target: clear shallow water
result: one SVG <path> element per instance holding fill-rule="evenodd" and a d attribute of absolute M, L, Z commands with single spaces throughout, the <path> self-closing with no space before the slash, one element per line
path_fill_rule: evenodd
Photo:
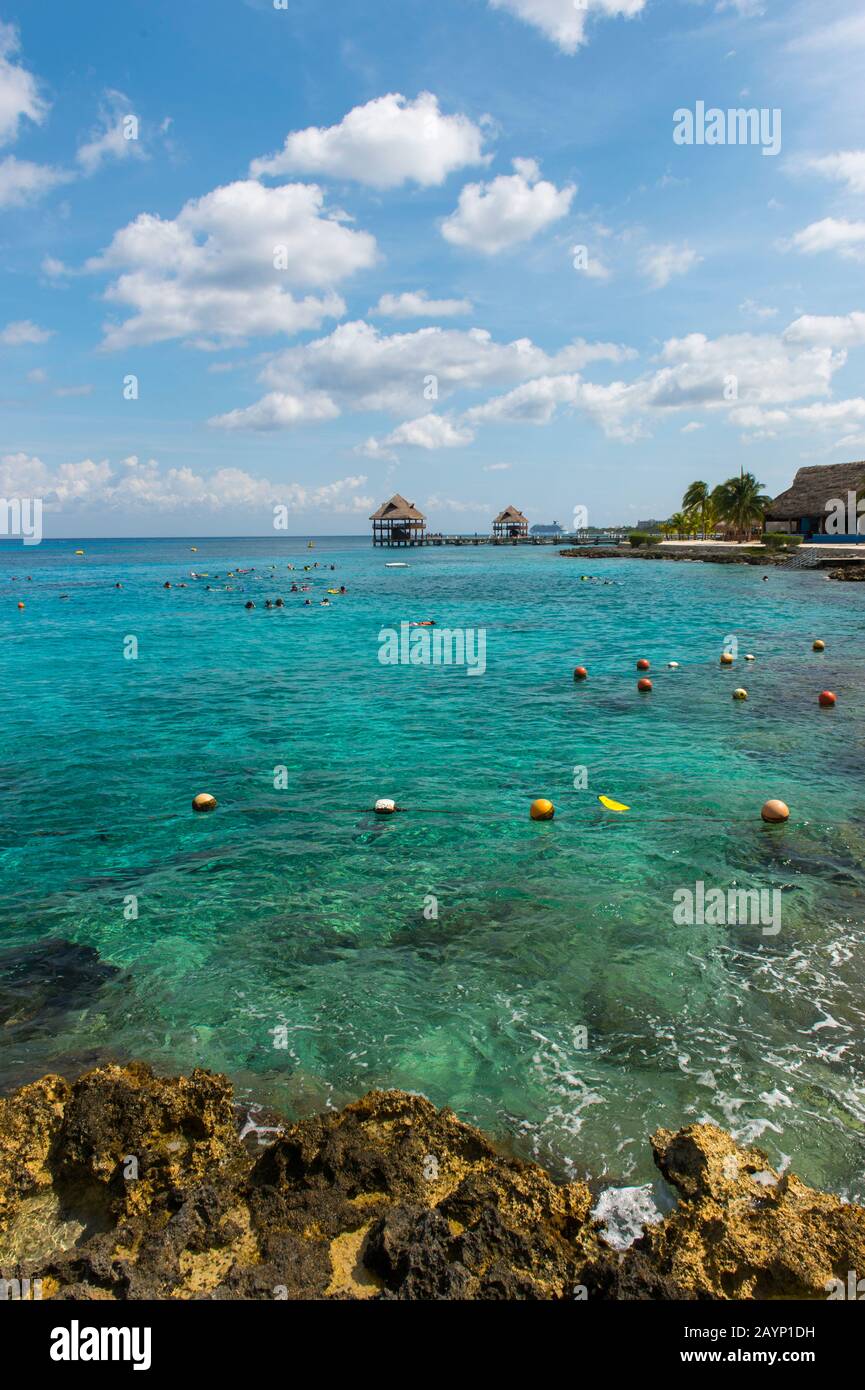
<path fill-rule="evenodd" d="M 821 1185 L 862 1199 L 865 1125 L 865 806 L 865 593 L 809 574 L 690 564 L 561 560 L 554 547 L 383 552 L 346 540 L 208 540 L 102 542 L 46 542 L 40 548 L 0 547 L 0 633 L 5 712 L 0 740 L 0 951 L 55 939 L 93 948 L 115 974 L 59 984 L 0 1026 L 0 1088 L 109 1057 L 142 1056 L 165 1070 L 204 1065 L 230 1073 L 241 1093 L 295 1113 L 345 1101 L 376 1085 L 417 1089 L 562 1173 L 640 1184 L 655 1176 L 646 1139 L 652 1128 L 711 1118 Z M 473 678 L 460 669 L 379 665 L 378 629 L 430 615 L 443 625 L 487 628 L 487 674 Z M 710 886 L 783 889 L 782 930 L 773 938 L 754 927 L 674 926 L 673 892 L 700 879 Z M 254 564 L 236 592 L 207 592 L 188 570 L 215 572 Z M 314 608 L 303 608 L 285 565 L 316 560 Z M 787 827 L 763 827 L 758 810 L 767 796 L 782 796 L 794 813 Z M 729 632 L 759 660 L 722 671 L 717 656 Z M 394 796 L 409 812 L 383 821 L 366 812 L 378 796 Z M 531 824 L 527 805 L 540 794 L 555 800 L 556 820 Z M 650 658 L 655 692 L 638 697 L 634 661 Z M 220 799 L 215 815 L 193 816 L 190 798 L 205 789 Z M 827 686 L 840 696 L 836 711 L 819 711 L 815 696 Z M 630 804 L 626 817 L 602 810 L 599 792 Z M 317 600 L 332 582 L 350 590 L 323 610 Z M 123 660 L 124 636 L 139 638 L 139 660 Z M 589 790 L 574 789 L 574 765 L 588 767 Z M 425 895 L 438 897 L 439 920 L 424 919 Z M 124 919 L 127 896 L 138 897 L 138 920 Z M 276 766 L 288 768 L 288 789 L 274 789 Z M 575 663 L 591 670 L 585 686 L 571 680 Z M 751 700 L 736 705 L 730 691 L 744 682 Z M 280 593 L 287 608 L 268 612 L 262 602 Z M 408 558 L 409 569 L 385 570 L 386 558 Z M 581 582 L 584 572 L 616 584 Z"/>

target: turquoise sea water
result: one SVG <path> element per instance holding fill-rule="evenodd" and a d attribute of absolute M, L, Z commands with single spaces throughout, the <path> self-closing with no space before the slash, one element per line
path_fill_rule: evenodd
<path fill-rule="evenodd" d="M 862 1199 L 865 1126 L 865 794 L 865 591 L 812 574 L 707 565 L 561 559 L 554 547 L 373 552 L 367 540 L 303 540 L 89 541 L 0 548 L 0 646 L 4 697 L 0 760 L 0 954 L 0 989 L 24 991 L 0 1031 L 0 1088 L 111 1057 L 142 1056 L 164 1070 L 203 1065 L 230 1073 L 241 1093 L 294 1113 L 341 1103 L 375 1086 L 416 1089 L 560 1172 L 642 1184 L 654 1174 L 646 1138 L 652 1128 L 711 1118 L 815 1183 Z M 486 629 L 487 673 L 472 678 L 461 668 L 380 665 L 378 630 L 428 616 L 447 626 Z M 675 926 L 672 893 L 699 880 L 708 886 L 782 889 L 782 929 L 772 938 L 755 926 Z M 56 940 L 94 948 L 106 971 L 85 963 L 26 994 L 30 947 Z M 287 567 L 317 560 L 312 608 L 290 593 Z M 722 670 L 717 658 L 728 633 L 759 659 Z M 764 827 L 758 811 L 770 795 L 791 805 L 789 825 Z M 203 587 L 236 566 L 256 566 L 234 592 Z M 527 807 L 539 795 L 556 802 L 555 821 L 532 824 Z M 384 821 L 368 812 L 377 797 L 390 795 L 409 810 Z M 652 660 L 653 694 L 636 694 L 636 658 Z M 214 815 L 194 816 L 189 801 L 200 790 L 219 798 Z M 625 816 L 603 810 L 599 792 L 631 805 Z M 350 592 L 321 609 L 322 590 L 335 582 Z M 816 706 L 823 687 L 837 691 L 835 711 Z M 138 637 L 138 660 L 124 660 L 125 637 Z M 589 667 L 589 682 L 573 684 L 575 663 Z M 267 612 L 263 599 L 283 595 L 287 607 Z M 578 766 L 587 768 L 588 789 L 574 786 Z M 730 699 L 745 683 L 749 702 Z"/>

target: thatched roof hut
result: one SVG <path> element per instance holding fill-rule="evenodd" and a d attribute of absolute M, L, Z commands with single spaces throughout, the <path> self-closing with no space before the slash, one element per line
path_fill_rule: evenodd
<path fill-rule="evenodd" d="M 369 518 L 373 524 L 373 545 L 409 545 L 422 543 L 426 522 L 424 514 L 399 494 L 395 494 L 389 501 L 385 502 Z"/>
<path fill-rule="evenodd" d="M 792 486 L 775 498 L 766 511 L 767 529 L 789 531 L 802 534 L 819 533 L 825 530 L 827 518 L 839 501 L 846 509 L 850 492 L 857 498 L 865 491 L 865 461 L 838 464 L 801 467 L 797 472 Z"/>
<path fill-rule="evenodd" d="M 500 538 L 515 538 L 527 535 L 529 524 L 527 519 L 515 506 L 508 506 L 495 517 L 493 524 L 493 536 Z"/>

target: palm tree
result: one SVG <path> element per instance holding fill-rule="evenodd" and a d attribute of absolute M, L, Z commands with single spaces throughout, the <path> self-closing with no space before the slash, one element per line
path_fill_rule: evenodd
<path fill-rule="evenodd" d="M 757 526 L 762 527 L 765 509 L 772 500 L 761 492 L 763 484 L 757 481 L 752 473 L 746 473 L 742 469 L 740 476 L 729 479 L 713 491 L 713 500 L 717 499 L 719 513 L 735 533 L 743 539 L 748 539 Z"/>
<path fill-rule="evenodd" d="M 707 484 L 702 481 L 695 481 L 689 486 L 684 495 L 682 505 L 685 512 L 699 512 L 701 519 L 701 527 L 705 537 L 706 526 L 705 521 L 705 509 L 710 499 L 710 491 Z"/>
<path fill-rule="evenodd" d="M 667 524 L 678 536 L 681 539 L 687 528 L 688 524 L 688 520 L 683 512 L 680 511 L 673 514 Z"/>
<path fill-rule="evenodd" d="M 707 539 L 709 535 L 713 534 L 717 527 L 720 517 L 717 503 L 714 496 L 714 492 L 711 492 L 701 510 L 702 518 L 703 538 Z"/>

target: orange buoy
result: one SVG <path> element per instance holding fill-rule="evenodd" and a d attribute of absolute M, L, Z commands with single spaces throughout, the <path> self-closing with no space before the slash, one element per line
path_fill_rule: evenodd
<path fill-rule="evenodd" d="M 653 688 L 652 681 L 648 678 L 644 677 L 638 680 L 637 687 L 640 692 L 651 692 Z"/>
<path fill-rule="evenodd" d="M 819 704 L 823 707 L 833 707 L 836 703 L 836 696 L 832 691 L 825 690 L 819 694 Z"/>
<path fill-rule="evenodd" d="M 825 650 L 825 642 L 820 639 L 816 639 L 812 645 L 812 650 L 816 652 L 820 652 Z"/>
<path fill-rule="evenodd" d="M 721 653 L 720 664 L 725 665 L 733 664 L 734 658 L 732 654 L 727 652 Z"/>
<path fill-rule="evenodd" d="M 17 605 L 17 606 L 19 610 L 23 610 L 25 607 L 25 605 L 23 601 L 19 601 Z"/>
<path fill-rule="evenodd" d="M 641 658 L 636 663 L 636 668 L 642 671 L 646 671 L 650 669 L 650 663 L 647 659 Z"/>
<path fill-rule="evenodd" d="M 586 668 L 582 666 L 579 666 L 574 669 L 574 681 L 581 681 L 588 678 L 588 672 Z"/>
<path fill-rule="evenodd" d="M 216 809 L 218 803 L 215 797 L 209 794 L 201 793 L 195 796 L 192 801 L 192 807 L 195 812 L 209 812 Z"/>
<path fill-rule="evenodd" d="M 762 808 L 761 813 L 762 819 L 768 823 L 779 823 L 787 820 L 790 814 L 789 809 L 783 801 L 776 799 L 771 799 L 766 802 Z"/>
<path fill-rule="evenodd" d="M 548 820 L 554 817 L 555 809 L 553 803 L 546 799 L 537 799 L 531 804 L 530 811 L 530 816 L 532 820 Z"/>

